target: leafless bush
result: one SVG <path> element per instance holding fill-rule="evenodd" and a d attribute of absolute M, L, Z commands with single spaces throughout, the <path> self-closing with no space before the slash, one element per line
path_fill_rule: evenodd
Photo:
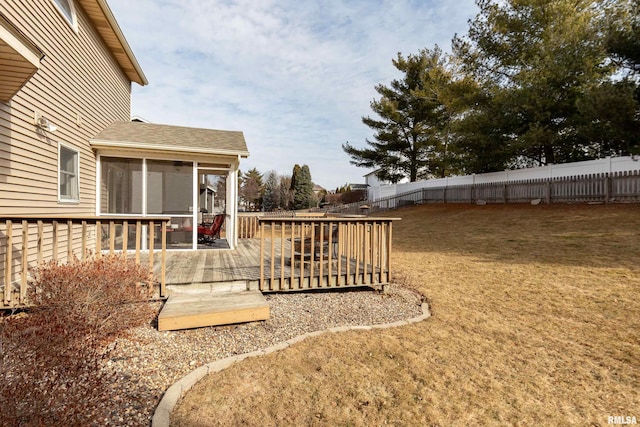
<path fill-rule="evenodd" d="M 150 322 L 155 312 L 148 300 L 152 293 L 150 270 L 115 255 L 72 261 L 65 265 L 52 261 L 36 269 L 29 296 L 35 307 L 25 313 L 8 316 L 0 320 L 0 425 L 76 425 L 99 424 L 108 409 L 110 373 L 102 367 L 102 362 L 109 354 L 108 344 L 131 328 Z"/>

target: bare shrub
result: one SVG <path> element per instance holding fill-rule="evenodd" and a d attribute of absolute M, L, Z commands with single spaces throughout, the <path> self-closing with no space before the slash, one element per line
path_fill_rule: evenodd
<path fill-rule="evenodd" d="M 30 299 L 35 306 L 27 312 L 0 319 L 0 408 L 0 425 L 76 425 L 99 424 L 108 410 L 110 373 L 101 367 L 110 350 L 108 344 L 131 328 L 150 322 L 155 310 L 148 301 L 152 293 L 150 270 L 116 255 L 109 255 L 81 260 L 75 259 L 67 264 L 60 264 L 54 261 L 46 263 L 34 271 Z"/>

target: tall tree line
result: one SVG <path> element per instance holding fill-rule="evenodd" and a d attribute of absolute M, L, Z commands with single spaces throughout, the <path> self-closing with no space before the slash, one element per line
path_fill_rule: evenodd
<path fill-rule="evenodd" d="M 640 0 L 507 0 L 503 1 L 477 0 L 480 13 L 470 22 L 468 34 L 453 38 L 453 53 L 445 54 L 438 46 L 405 56 L 399 53 L 392 63 L 401 73 L 401 78 L 375 88 L 380 97 L 369 104 L 376 115 L 363 117 L 362 121 L 374 131 L 373 139 L 366 141 L 367 148 L 357 148 L 348 142 L 342 146 L 354 165 L 378 169 L 378 177 L 393 182 L 447 176 L 462 173 L 481 173 L 513 168 L 592 159 L 607 156 L 636 154 L 640 152 L 640 92 L 638 82 L 640 71 Z"/>
<path fill-rule="evenodd" d="M 310 170 L 307 165 L 300 166 L 296 164 L 293 169 L 291 176 L 277 174 L 274 170 L 264 175 L 255 168 L 239 175 L 240 197 L 247 207 L 252 210 L 267 211 L 305 209 L 316 206 L 318 202 L 314 193 Z"/>

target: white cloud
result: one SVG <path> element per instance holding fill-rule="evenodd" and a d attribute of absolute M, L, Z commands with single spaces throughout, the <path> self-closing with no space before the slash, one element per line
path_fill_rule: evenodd
<path fill-rule="evenodd" d="M 370 114 L 369 102 L 377 96 L 373 86 L 400 77 L 390 61 L 400 52 L 406 55 L 437 44 L 447 51 L 454 33 L 466 33 L 468 20 L 478 11 L 472 0 L 449 1 L 445 0 L 307 1 L 277 0 L 109 0 L 110 6 L 150 82 L 146 87 L 133 86 L 132 113 L 157 123 L 244 131 L 251 155 L 240 167 L 245 170 L 255 167 L 262 172 L 273 170 L 283 174 L 290 174 L 294 164 L 308 164 L 315 182 L 330 189 L 348 182 L 363 182 L 362 176 L 369 171 L 350 166 L 348 156 L 341 150 L 341 144 L 347 141 L 357 146 L 364 146 L 372 131 L 361 123 L 361 117 Z"/>

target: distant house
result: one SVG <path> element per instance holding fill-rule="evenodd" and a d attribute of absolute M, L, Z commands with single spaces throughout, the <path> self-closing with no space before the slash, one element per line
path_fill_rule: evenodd
<path fill-rule="evenodd" d="M 376 187 L 384 184 L 388 184 L 388 182 L 380 180 L 377 176 L 379 170 L 375 170 L 371 172 L 370 172 L 365 175 L 364 175 L 366 187 Z"/>
<path fill-rule="evenodd" d="M 211 185 L 207 183 L 199 183 L 199 195 L 200 201 L 199 205 L 201 213 L 214 213 L 216 206 L 216 189 Z"/>
<path fill-rule="evenodd" d="M 317 184 L 313 184 L 313 188 L 312 190 L 315 196 L 318 198 L 322 195 L 320 194 L 326 193 L 326 189 L 323 187 Z"/>
<path fill-rule="evenodd" d="M 379 179 L 377 175 L 380 170 L 375 170 L 364 175 L 365 181 L 365 189 L 367 192 L 367 200 L 374 200 L 380 197 L 377 193 L 378 189 L 381 185 L 388 184 L 390 183 Z"/>
<path fill-rule="evenodd" d="M 237 179 L 240 160 L 249 155 L 242 132 L 191 128 L 153 124 L 135 116 L 131 122 L 130 100 L 132 83 L 147 85 L 147 80 L 105 0 L 1 0 L 0 9 L 0 215 L 100 215 L 161 216 L 171 220 L 170 230 L 182 230 L 177 247 L 197 249 L 197 236 L 191 231 L 198 218 L 200 197 L 199 184 L 203 175 L 220 175 L 226 178 L 226 236 L 232 249 L 236 245 Z"/>

